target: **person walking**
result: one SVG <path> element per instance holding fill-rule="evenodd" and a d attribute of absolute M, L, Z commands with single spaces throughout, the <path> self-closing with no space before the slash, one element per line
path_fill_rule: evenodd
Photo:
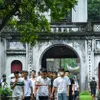
<path fill-rule="evenodd" d="M 89 85 L 90 85 L 91 94 L 92 96 L 92 100 L 95 100 L 96 89 L 97 87 L 97 82 L 95 81 L 95 77 L 93 77 L 92 80 Z"/>
<path fill-rule="evenodd" d="M 41 76 L 38 77 L 36 81 L 36 86 L 38 86 L 37 92 L 39 99 L 40 100 L 49 100 L 49 95 L 51 91 L 51 85 L 50 87 L 51 83 L 50 77 L 49 79 L 47 76 L 47 70 L 46 69 L 42 69 L 41 72 Z"/>
<path fill-rule="evenodd" d="M 56 78 L 57 78 L 57 72 L 53 72 L 53 75 L 51 83 L 51 93 L 53 88 L 53 83 Z M 57 91 L 55 91 L 51 100 L 53 100 L 57 99 Z"/>
<path fill-rule="evenodd" d="M 24 99 L 22 100 L 30 100 L 32 98 L 33 100 L 33 89 L 31 80 L 28 78 L 28 71 L 24 71 L 23 74 L 24 72 L 24 85 L 25 83 L 24 88 Z"/>
<path fill-rule="evenodd" d="M 38 82 L 37 82 L 42 76 L 42 69 L 41 67 L 38 73 L 38 76 L 36 78 L 35 85 L 34 92 L 34 96 L 36 100 L 39 100 L 38 91 L 38 87 L 40 86 L 36 85 Z"/>
<path fill-rule="evenodd" d="M 79 95 L 79 85 L 78 81 L 76 77 L 74 77 L 75 87 L 75 91 L 74 100 L 76 100 L 76 99 Z"/>
<path fill-rule="evenodd" d="M 32 70 L 31 74 L 31 78 L 30 79 L 32 83 L 33 91 L 33 100 L 35 100 L 35 98 L 34 94 L 35 88 L 36 76 L 36 71 L 34 70 Z"/>
<path fill-rule="evenodd" d="M 19 71 L 15 71 L 14 73 L 14 77 L 15 78 L 11 79 L 10 85 L 12 90 L 12 94 L 13 100 L 23 100 L 24 98 L 24 80 L 23 79 L 19 77 Z"/>
<path fill-rule="evenodd" d="M 74 98 L 75 91 L 74 87 L 75 89 L 74 81 L 72 77 L 68 78 L 70 79 L 70 83 L 71 83 L 69 86 L 69 95 L 68 100 L 73 100 Z M 65 71 L 65 77 L 69 77 L 70 76 L 70 72 L 68 71 L 69 70 Z"/>
<path fill-rule="evenodd" d="M 69 82 L 65 80 L 64 75 L 64 69 L 60 68 L 62 69 L 59 69 L 59 77 L 55 79 L 53 83 L 53 87 L 51 97 L 52 98 L 55 91 L 57 90 L 57 99 L 60 100 L 68 100 L 69 92 Z"/>

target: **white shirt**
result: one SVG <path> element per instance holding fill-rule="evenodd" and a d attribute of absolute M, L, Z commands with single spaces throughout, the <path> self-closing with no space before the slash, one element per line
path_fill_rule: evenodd
<path fill-rule="evenodd" d="M 12 90 L 12 97 L 20 97 L 22 94 L 22 88 L 24 85 L 24 80 L 22 78 L 18 78 L 18 81 L 16 85 Z M 13 85 L 16 79 L 14 78 L 12 79 L 11 80 L 10 85 Z"/>
<path fill-rule="evenodd" d="M 30 79 L 32 83 L 33 92 L 34 94 L 35 86 L 36 78 L 34 79 L 30 78 Z"/>
<path fill-rule="evenodd" d="M 26 79 L 26 81 L 24 78 L 24 84 L 25 82 L 24 89 L 24 95 L 25 97 L 30 96 L 31 92 L 32 83 L 30 79 Z"/>
<path fill-rule="evenodd" d="M 47 86 L 39 86 L 38 89 L 37 94 L 38 92 L 38 96 L 49 96 L 49 92 L 48 88 L 51 84 L 51 79 L 47 77 L 45 79 L 40 76 L 40 77 L 37 78 L 37 82 L 39 82 L 39 84 L 45 84 Z"/>
<path fill-rule="evenodd" d="M 55 79 L 53 83 L 53 86 L 57 88 L 57 92 L 60 93 L 67 93 L 67 87 L 69 84 L 65 79 L 64 77 L 59 77 Z"/>
<path fill-rule="evenodd" d="M 7 88 L 8 87 L 8 83 L 6 82 L 2 82 L 1 85 L 3 88 Z"/>
<path fill-rule="evenodd" d="M 75 81 L 75 91 L 78 91 L 79 85 L 77 81 Z"/>
<path fill-rule="evenodd" d="M 66 80 L 68 85 L 71 85 L 71 82 L 69 77 L 68 76 L 64 76 L 65 80 Z"/>

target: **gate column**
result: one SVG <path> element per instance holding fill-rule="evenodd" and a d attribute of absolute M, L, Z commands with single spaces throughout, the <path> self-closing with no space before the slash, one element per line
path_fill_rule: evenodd
<path fill-rule="evenodd" d="M 88 75 L 88 82 L 90 82 L 93 76 L 94 70 L 93 72 L 94 64 L 94 55 L 92 41 L 93 43 L 92 39 L 88 39 L 90 40 L 87 40 L 87 57 L 86 55 L 87 59 L 87 69 L 88 73 L 87 71 Z"/>

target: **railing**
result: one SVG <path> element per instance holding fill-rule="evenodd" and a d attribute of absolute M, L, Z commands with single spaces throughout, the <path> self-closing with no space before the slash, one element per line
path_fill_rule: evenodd
<path fill-rule="evenodd" d="M 79 32 L 85 32 L 96 33 L 94 32 L 99 33 L 100 31 L 100 22 L 81 22 L 75 23 L 69 22 L 71 23 L 64 22 L 61 22 L 57 23 L 52 23 L 50 24 L 51 32 L 52 33 L 56 34 L 57 33 L 69 33 L 74 32 L 72 33 L 76 32 L 74 33 Z M 1 33 L 5 32 L 6 33 L 4 34 L 11 33 L 9 34 L 13 36 L 13 34 L 15 38 L 15 35 L 19 35 L 18 34 L 16 27 L 13 28 L 15 29 L 11 29 L 9 25 L 7 26 L 6 26 L 2 29 Z M 44 32 L 43 30 L 42 34 Z M 3 33 L 2 35 L 4 35 Z"/>
<path fill-rule="evenodd" d="M 54 25 L 51 24 L 51 31 L 54 33 L 59 33 L 57 32 L 63 33 L 76 32 L 82 32 L 86 31 L 87 23 L 70 23 L 64 24 L 66 23 L 63 23 L 59 24 L 54 24 L 56 25 L 52 24 Z"/>
<path fill-rule="evenodd" d="M 100 22 L 92 22 L 84 23 L 78 22 L 80 23 L 61 23 L 51 24 L 51 29 L 53 33 L 57 33 L 59 32 L 62 33 L 60 32 L 64 33 L 77 32 L 100 32 Z"/>

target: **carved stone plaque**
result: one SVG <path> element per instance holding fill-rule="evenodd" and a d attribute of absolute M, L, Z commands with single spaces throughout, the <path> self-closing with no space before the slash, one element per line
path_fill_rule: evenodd
<path fill-rule="evenodd" d="M 26 45 L 18 41 L 10 41 L 8 42 L 7 43 L 7 50 L 25 50 L 26 47 L 24 46 Z"/>
<path fill-rule="evenodd" d="M 100 51 L 100 40 L 96 40 L 96 51 Z"/>

